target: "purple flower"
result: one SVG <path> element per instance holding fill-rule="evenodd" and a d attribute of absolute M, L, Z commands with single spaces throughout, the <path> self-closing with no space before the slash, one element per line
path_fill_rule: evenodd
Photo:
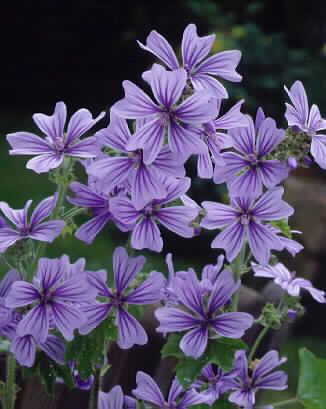
<path fill-rule="evenodd" d="M 241 100 L 231 108 L 228 112 L 214 120 L 202 125 L 203 126 L 196 131 L 200 134 L 200 136 L 207 146 L 206 152 L 198 155 L 197 168 L 197 173 L 199 177 L 209 179 L 213 177 L 213 163 L 223 165 L 224 163 L 220 150 L 232 147 L 232 140 L 228 134 L 221 132 L 221 130 L 229 130 L 235 128 L 244 127 L 248 126 L 248 122 L 246 116 L 239 111 L 244 101 Z M 220 109 L 221 101 L 218 101 L 218 110 Z"/>
<path fill-rule="evenodd" d="M 252 263 L 253 272 L 256 277 L 261 277 L 272 278 L 277 285 L 278 285 L 289 294 L 292 296 L 299 297 L 301 289 L 307 290 L 315 300 L 320 303 L 326 303 L 325 291 L 319 290 L 313 287 L 312 283 L 308 280 L 301 278 L 297 278 L 295 272 L 290 272 L 282 263 L 278 263 L 273 266 L 268 265 L 266 266 L 262 266 L 255 263 Z"/>
<path fill-rule="evenodd" d="M 11 340 L 14 338 L 16 331 L 16 327 L 20 319 L 20 315 L 13 310 L 7 307 L 5 303 L 8 294 L 13 283 L 21 279 L 18 271 L 14 270 L 9 270 L 0 282 L 0 336 L 5 337 Z"/>
<path fill-rule="evenodd" d="M 0 209 L 6 218 L 12 223 L 14 227 L 8 225 L 4 227 L 0 227 L 0 252 L 6 251 L 8 247 L 14 245 L 17 241 L 28 238 L 35 240 L 46 242 L 51 242 L 60 235 L 61 232 L 65 225 L 65 222 L 61 220 L 53 220 L 45 222 L 43 221 L 49 217 L 56 205 L 57 199 L 57 194 L 42 200 L 34 210 L 29 220 L 28 219 L 28 212 L 32 202 L 31 200 L 27 201 L 24 208 L 18 210 L 12 209 L 6 202 L 0 202 Z"/>
<path fill-rule="evenodd" d="M 75 362 L 71 362 L 67 365 L 69 365 L 71 372 L 71 373 L 75 387 L 76 387 L 81 390 L 90 390 L 93 384 L 94 380 L 94 375 L 91 375 L 86 379 L 81 378 L 78 371 L 75 366 Z"/>
<path fill-rule="evenodd" d="M 168 279 L 165 286 L 163 290 L 164 300 L 168 303 L 177 303 L 178 297 L 174 290 L 175 286 L 175 280 L 182 279 L 187 280 L 189 273 L 194 270 L 190 268 L 186 271 L 184 270 L 175 272 L 171 252 L 166 257 L 166 262 L 168 269 Z M 214 286 L 217 279 L 218 275 L 221 271 L 224 263 L 224 256 L 220 255 L 217 259 L 216 264 L 209 264 L 204 266 L 201 273 L 201 278 L 200 285 L 202 289 L 203 294 L 207 294 L 211 292 Z"/>
<path fill-rule="evenodd" d="M 155 160 L 162 148 L 166 131 L 168 132 L 168 145 L 171 151 L 175 153 L 184 161 L 193 153 L 204 153 L 206 146 L 197 134 L 186 128 L 190 125 L 200 125 L 214 119 L 217 113 L 216 100 L 205 92 L 196 92 L 182 102 L 178 103 L 186 86 L 187 76 L 185 69 L 181 69 L 171 72 L 166 71 L 161 65 L 154 64 L 151 73 L 150 84 L 156 103 L 150 98 L 137 86 L 129 81 L 124 81 L 125 98 L 117 102 L 112 108 L 119 116 L 129 119 L 146 119 L 145 125 L 138 129 L 127 145 L 127 149 L 133 151 L 142 148 L 144 163 L 149 164 Z"/>
<path fill-rule="evenodd" d="M 235 196 L 259 196 L 263 190 L 263 186 L 270 188 L 278 184 L 288 176 L 288 168 L 286 164 L 276 160 L 268 159 L 268 156 L 284 138 L 284 131 L 277 128 L 275 121 L 271 118 L 262 119 L 261 116 L 262 111 L 259 111 L 258 122 L 256 119 L 256 129 L 251 117 L 247 116 L 247 120 L 248 126 L 232 129 L 228 132 L 232 140 L 232 145 L 235 151 L 224 152 L 221 156 L 224 163 L 216 163 L 214 174 L 214 183 L 227 183 L 230 195 Z"/>
<path fill-rule="evenodd" d="M 171 206 L 169 205 L 185 193 L 190 187 L 190 178 L 183 178 L 179 180 L 169 178 L 165 180 L 165 185 L 167 190 L 167 194 L 163 199 L 150 201 L 142 210 L 137 210 L 131 200 L 127 198 L 116 198 L 111 201 L 111 210 L 115 217 L 123 223 L 130 226 L 131 234 L 131 243 L 132 247 L 139 250 L 146 248 L 159 253 L 163 247 L 163 242 L 158 225 L 158 222 L 166 228 L 182 237 L 188 238 L 193 237 L 195 233 L 194 229 L 190 224 L 198 216 L 198 209 L 193 207 L 185 206 Z"/>
<path fill-rule="evenodd" d="M 99 325 L 102 321 L 106 319 L 111 312 L 115 311 L 115 324 L 118 329 L 118 338 L 117 342 L 120 348 L 125 349 L 130 349 L 134 344 L 143 345 L 147 343 L 148 338 L 146 332 L 140 324 L 127 310 L 127 305 L 142 305 L 153 304 L 159 301 L 161 297 L 160 291 L 164 283 L 164 278 L 159 272 L 152 272 L 146 280 L 135 288 L 128 290 L 136 276 L 142 269 L 145 262 L 145 257 L 141 256 L 135 257 L 129 257 L 125 249 L 120 246 L 114 250 L 113 259 L 114 290 L 107 287 L 105 278 L 100 274 L 89 273 L 88 278 L 89 282 L 97 289 L 98 296 L 108 300 L 104 302 L 96 302 L 86 306 L 83 309 L 87 319 L 87 323 L 79 330 L 83 334 L 87 334 Z"/>
<path fill-rule="evenodd" d="M 211 230 L 218 228 L 223 229 L 212 242 L 211 247 L 224 249 L 228 260 L 233 261 L 240 251 L 245 241 L 247 240 L 251 251 L 256 260 L 261 264 L 268 264 L 271 249 L 281 250 L 285 247 L 273 228 L 269 225 L 262 224 L 265 221 L 281 220 L 293 214 L 293 208 L 286 203 L 281 198 L 285 189 L 278 187 L 269 190 L 256 200 L 245 198 L 236 197 L 232 199 L 231 205 L 211 202 L 203 202 L 202 205 L 206 212 L 201 224 L 202 227 Z"/>
<path fill-rule="evenodd" d="M 28 334 L 28 335 L 21 336 L 17 335 L 13 340 L 11 346 L 11 351 L 20 365 L 28 367 L 32 367 L 34 365 L 37 348 L 39 348 L 49 356 L 53 360 L 59 364 L 64 365 L 64 344 L 63 340 L 58 337 L 53 335 L 49 335 L 44 342 L 37 341 L 32 335 Z"/>
<path fill-rule="evenodd" d="M 80 109 L 73 114 L 68 124 L 66 134 L 64 130 L 67 114 L 67 108 L 64 102 L 58 102 L 55 107 L 54 113 L 50 116 L 43 114 L 33 114 L 33 120 L 46 137 L 42 138 L 32 133 L 28 132 L 18 132 L 7 135 L 7 139 L 12 149 L 9 151 L 10 155 L 35 155 L 35 157 L 27 162 L 26 169 L 31 169 L 38 173 L 47 172 L 60 166 L 65 156 L 69 156 L 81 158 L 91 158 L 96 156 L 97 149 L 96 144 L 96 138 L 92 137 L 80 141 L 80 137 L 96 124 L 105 114 L 103 111 L 97 118 L 93 119 L 92 114 L 86 109 Z"/>
<path fill-rule="evenodd" d="M 45 136 L 45 139 L 28 132 L 18 132 L 7 135 L 7 139 L 12 149 L 8 152 L 12 155 L 35 155 L 35 157 L 28 161 L 26 167 L 33 170 L 38 173 L 43 173 L 56 168 L 61 165 L 65 156 L 84 158 L 88 158 L 95 157 L 97 150 L 95 137 L 90 137 L 80 141 L 80 137 L 96 124 L 98 121 L 104 117 L 105 113 L 103 112 L 93 120 L 91 113 L 86 109 L 80 109 L 73 114 L 68 124 L 66 134 L 64 131 L 67 113 L 65 102 L 57 102 L 52 116 L 39 113 L 33 115 L 33 120 Z"/>
<path fill-rule="evenodd" d="M 81 327 L 84 323 L 85 319 L 80 307 L 79 303 L 91 302 L 95 297 L 95 293 L 88 284 L 86 279 L 86 275 L 73 275 L 69 278 L 65 277 L 69 268 L 66 258 L 56 259 L 40 258 L 36 275 L 32 283 L 21 281 L 17 281 L 12 285 L 9 293 L 6 299 L 6 306 L 10 308 L 16 308 L 25 307 L 31 304 L 32 307 L 18 324 L 17 329 L 17 334 L 21 337 L 28 335 L 33 335 L 34 339 L 39 343 L 44 343 L 48 337 L 49 330 L 53 327 L 60 331 L 66 340 L 72 340 L 74 330 Z"/>
<path fill-rule="evenodd" d="M 140 148 L 134 151 L 130 151 L 127 147 L 132 138 L 126 121 L 118 117 L 112 112 L 110 125 L 106 128 L 99 131 L 96 135 L 102 142 L 106 146 L 115 150 L 114 156 L 103 158 L 95 161 L 92 165 L 88 167 L 88 173 L 101 179 L 105 177 L 105 185 L 108 190 L 113 190 L 116 186 L 127 182 L 130 187 L 131 198 L 136 209 L 141 209 L 149 202 L 154 199 L 160 199 L 166 196 L 166 190 L 164 186 L 161 182 L 161 175 L 166 176 L 183 177 L 185 173 L 183 161 L 178 160 L 177 155 L 171 152 L 167 146 L 162 147 L 154 161 L 148 166 L 143 159 L 143 152 Z"/>
<path fill-rule="evenodd" d="M 184 409 L 203 403 L 207 402 L 207 397 L 197 392 L 193 388 L 184 392 L 182 387 L 176 379 L 173 380 L 168 396 L 167 403 L 159 387 L 153 379 L 146 373 L 139 371 L 136 376 L 137 388 L 132 391 L 133 394 L 136 398 L 154 406 L 159 409 L 173 408 L 178 409 Z"/>
<path fill-rule="evenodd" d="M 113 387 L 110 392 L 104 393 L 106 392 L 99 391 L 98 404 L 98 409 L 136 409 L 136 400 L 128 396 L 124 396 L 123 392 L 120 386 L 118 385 Z"/>
<path fill-rule="evenodd" d="M 200 357 L 204 352 L 207 346 L 210 331 L 220 336 L 231 338 L 241 338 L 246 330 L 253 324 L 253 317 L 247 313 L 237 312 L 232 312 L 222 313 L 221 310 L 225 304 L 229 301 L 232 295 L 239 288 L 239 283 L 235 283 L 230 272 L 226 270 L 220 273 L 210 294 L 207 300 L 206 299 L 199 281 L 194 271 L 190 269 L 187 279 L 181 279 L 174 284 L 179 303 L 180 308 L 172 307 L 164 307 L 156 310 L 155 314 L 160 323 L 157 331 L 165 333 L 174 332 L 186 332 L 180 342 L 180 348 L 186 356 L 190 356 L 196 359 Z"/>
<path fill-rule="evenodd" d="M 224 373 L 221 368 L 216 368 L 210 364 L 203 368 L 199 377 L 196 381 L 192 386 L 196 389 L 200 390 L 201 394 L 208 397 L 207 404 L 211 406 L 219 399 L 221 395 L 230 390 L 233 385 L 233 380 L 237 374 L 237 371 L 233 369 L 231 371 Z"/>
<path fill-rule="evenodd" d="M 256 403 L 255 395 L 257 391 L 262 389 L 279 391 L 287 389 L 287 376 L 284 371 L 272 371 L 277 367 L 285 362 L 287 358 L 282 358 L 280 359 L 277 351 L 271 351 L 266 354 L 259 360 L 254 361 L 252 370 L 248 367 L 248 363 L 245 351 L 238 351 L 236 354 L 234 369 L 239 370 L 238 375 L 234 382 L 233 391 L 229 397 L 229 401 L 234 403 L 237 405 L 246 409 L 252 409 Z"/>
<path fill-rule="evenodd" d="M 212 77 L 217 76 L 229 81 L 236 82 L 241 81 L 242 77 L 235 71 L 241 57 L 241 52 L 237 50 L 232 50 L 220 52 L 206 58 L 210 51 L 215 40 L 215 34 L 202 37 L 197 36 L 197 27 L 193 24 L 189 24 L 184 30 L 181 49 L 182 53 L 182 65 L 187 73 L 187 77 L 191 82 L 195 90 L 200 90 L 205 89 L 210 91 L 219 98 L 227 98 L 228 94 L 221 82 Z M 152 53 L 164 63 L 168 67 L 172 70 L 177 70 L 179 67 L 179 62 L 171 46 L 165 38 L 154 29 L 148 36 L 146 40 L 146 46 L 137 41 L 141 48 Z"/>
<path fill-rule="evenodd" d="M 326 121 L 321 117 L 319 109 L 315 104 L 311 106 L 310 111 L 309 108 L 307 96 L 303 85 L 301 81 L 296 81 L 291 87 L 289 91 L 286 86 L 285 89 L 293 105 L 286 103 L 286 111 L 285 116 L 290 127 L 294 127 L 304 132 L 307 136 L 311 138 L 311 144 L 310 151 L 317 164 L 322 168 L 326 170 L 326 135 L 322 134 L 318 134 L 318 132 L 326 130 Z"/>
<path fill-rule="evenodd" d="M 105 184 L 101 181 L 89 181 L 89 185 L 87 186 L 78 182 L 72 182 L 70 185 L 70 190 L 76 195 L 73 197 L 68 197 L 67 199 L 72 205 L 90 209 L 91 213 L 93 217 L 88 221 L 80 226 L 75 233 L 76 238 L 88 244 L 92 243 L 96 237 L 111 220 L 121 231 L 127 231 L 129 227 L 122 223 L 113 216 L 110 208 L 110 204 L 113 197 L 124 194 L 124 189 L 120 189 L 117 187 L 108 193 Z"/>

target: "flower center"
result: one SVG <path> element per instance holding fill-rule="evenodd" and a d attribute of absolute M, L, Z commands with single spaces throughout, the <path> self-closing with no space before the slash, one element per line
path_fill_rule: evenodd
<path fill-rule="evenodd" d="M 173 119 L 174 119 L 174 115 L 171 111 L 165 110 L 160 113 L 160 121 L 163 127 L 164 126 L 168 126 Z"/>
<path fill-rule="evenodd" d="M 246 213 L 240 216 L 240 223 L 243 225 L 248 225 L 250 222 L 252 216 L 250 214 Z"/>
<path fill-rule="evenodd" d="M 248 154 L 246 157 L 247 160 L 249 165 L 251 168 L 255 168 L 259 165 L 260 161 L 257 156 L 256 154 Z"/>

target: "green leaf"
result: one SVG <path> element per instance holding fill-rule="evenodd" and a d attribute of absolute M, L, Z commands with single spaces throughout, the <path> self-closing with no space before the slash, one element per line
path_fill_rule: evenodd
<path fill-rule="evenodd" d="M 271 225 L 280 230 L 283 235 L 288 238 L 291 239 L 292 237 L 291 229 L 289 225 L 288 224 L 287 220 L 279 220 L 277 221 L 273 221 L 272 220 Z"/>
<path fill-rule="evenodd" d="M 326 390 L 325 386 L 326 380 L 326 360 L 318 358 L 311 352 L 304 348 L 299 351 L 300 363 L 300 371 L 297 395 L 304 405 L 306 409 L 326 409 Z"/>
<path fill-rule="evenodd" d="M 113 318 L 111 317 L 104 321 L 92 332 L 86 336 L 76 334 L 74 340 L 66 346 L 65 361 L 74 361 L 77 369 L 81 378 L 86 379 L 93 373 L 96 365 L 103 365 L 103 359 L 104 347 L 110 340 L 113 341 L 117 339 L 117 332 L 116 327 L 113 322 Z"/>
<path fill-rule="evenodd" d="M 219 366 L 223 371 L 227 371 L 231 370 L 234 358 L 234 354 L 238 350 L 247 348 L 246 346 L 241 340 L 237 340 L 225 338 L 219 338 L 210 340 L 205 352 L 199 359 L 194 359 L 190 357 L 185 357 L 179 347 L 179 343 L 182 335 L 178 334 L 174 334 L 169 336 L 168 342 L 164 346 L 161 353 L 162 357 L 173 356 L 179 359 L 176 368 L 176 374 L 179 381 L 184 388 L 187 388 L 197 377 L 203 367 L 210 363 L 213 363 Z"/>
<path fill-rule="evenodd" d="M 170 334 L 167 341 L 163 347 L 161 351 L 161 354 L 162 358 L 168 357 L 171 356 L 178 358 L 183 358 L 184 356 L 183 352 L 180 349 L 179 344 L 183 334 Z"/>
<path fill-rule="evenodd" d="M 23 377 L 29 379 L 35 377 L 39 378 L 41 382 L 44 386 L 47 393 L 51 396 L 53 396 L 57 377 L 58 378 L 62 378 L 64 382 L 69 388 L 73 388 L 74 385 L 71 372 L 69 367 L 65 365 L 60 365 L 50 359 L 46 354 L 42 352 L 38 352 L 36 356 L 35 362 L 34 366 L 30 368 L 26 367 L 22 367 Z"/>
<path fill-rule="evenodd" d="M 193 409 L 234 409 L 237 407 L 230 402 L 228 400 L 226 397 L 222 397 L 211 406 L 204 404 L 194 406 Z"/>

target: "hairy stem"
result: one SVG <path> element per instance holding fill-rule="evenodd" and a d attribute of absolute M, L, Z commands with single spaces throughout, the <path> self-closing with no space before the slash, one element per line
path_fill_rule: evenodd
<path fill-rule="evenodd" d="M 299 399 L 295 397 L 290 399 L 278 402 L 276 402 L 272 404 L 273 408 L 280 408 L 291 405 L 295 403 L 301 403 Z"/>
<path fill-rule="evenodd" d="M 269 329 L 269 327 L 264 327 L 259 334 L 256 339 L 252 347 L 248 357 L 248 361 L 250 362 L 253 358 L 260 344 L 267 333 Z"/>
<path fill-rule="evenodd" d="M 234 276 L 234 280 L 237 281 L 239 280 L 243 272 L 245 260 L 246 247 L 245 243 L 242 247 L 240 252 L 232 264 L 231 268 Z M 235 292 L 235 293 L 232 297 L 231 307 L 232 311 L 237 311 L 238 307 L 239 290 Z"/>
<path fill-rule="evenodd" d="M 4 409 L 14 409 L 15 406 L 16 394 L 15 376 L 16 362 L 14 357 L 13 354 L 9 352 L 7 356 L 6 380 L 5 389 L 4 400 L 3 405 Z"/>
<path fill-rule="evenodd" d="M 90 393 L 88 409 L 98 409 L 98 397 L 100 386 L 100 369 L 96 369 L 94 376 L 94 380 Z"/>

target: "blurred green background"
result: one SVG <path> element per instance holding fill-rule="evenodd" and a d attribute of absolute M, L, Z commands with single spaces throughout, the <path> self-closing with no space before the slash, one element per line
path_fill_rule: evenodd
<path fill-rule="evenodd" d="M 5 137 L 7 133 L 20 130 L 37 131 L 31 119 L 33 112 L 51 113 L 57 100 L 66 101 L 70 113 L 81 107 L 89 108 L 94 114 L 108 107 L 122 96 L 121 80 L 129 79 L 141 84 L 140 74 L 153 62 L 152 57 L 137 47 L 136 39 L 144 41 L 151 28 L 163 33 L 175 47 L 179 46 L 184 26 L 190 22 L 196 22 L 200 35 L 216 32 L 214 52 L 235 47 L 244 54 L 238 71 L 244 76 L 241 84 L 227 84 L 232 102 L 245 97 L 245 111 L 253 114 L 258 106 L 263 106 L 267 114 L 276 118 L 279 125 L 285 126 L 283 84 L 290 86 L 297 78 L 303 81 L 309 94 L 310 101 L 319 104 L 322 114 L 326 109 L 326 5 L 324 0 L 245 1 L 237 0 L 180 0 L 160 2 L 152 1 L 116 1 L 84 0 L 67 2 L 60 0 L 29 1 L 13 2 L 1 5 L 0 30 L 2 41 L 0 88 L 0 155 L 1 173 L 0 200 L 7 201 L 14 207 L 22 207 L 24 202 L 31 198 L 37 201 L 53 192 L 54 187 L 46 176 L 39 176 L 25 169 L 26 158 L 10 157 Z M 69 237 L 58 239 L 47 253 L 52 256 L 68 253 L 73 260 L 81 256 L 87 259 L 89 268 L 106 267 L 110 271 L 112 249 L 125 240 L 109 228 L 102 233 L 91 247 Z M 289 397 L 293 395 L 297 370 L 297 348 L 305 345 L 321 356 L 326 356 L 325 339 L 326 331 L 318 325 L 324 310 L 316 307 L 312 310 L 307 309 L 314 312 L 309 325 L 298 325 L 294 336 L 281 349 L 289 355 L 290 390 Z M 200 266 L 215 260 L 216 255 L 210 249 L 207 235 L 187 241 L 166 233 L 164 254 L 174 250 L 177 267 Z M 219 192 L 210 183 L 194 179 L 192 194 L 197 201 L 216 198 Z M 164 255 L 157 256 L 147 253 L 149 260 L 147 269 L 165 270 Z M 285 397 L 286 393 L 273 394 L 273 398 Z M 194 168 L 190 163 L 189 174 L 194 175 Z M 105 127 L 106 120 L 99 125 Z"/>

